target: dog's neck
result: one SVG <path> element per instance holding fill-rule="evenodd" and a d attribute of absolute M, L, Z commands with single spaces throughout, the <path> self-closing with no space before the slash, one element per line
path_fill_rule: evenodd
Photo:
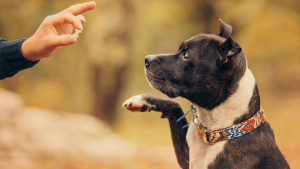
<path fill-rule="evenodd" d="M 218 106 L 211 110 L 206 109 L 196 105 L 198 117 L 202 125 L 206 127 L 210 130 L 214 130 L 227 127 L 240 122 L 249 118 L 255 114 L 258 110 L 260 106 L 258 92 L 253 74 L 247 67 L 243 76 L 240 80 L 238 84 L 237 90 L 222 103 Z M 257 105 L 258 109 L 256 111 Z"/>

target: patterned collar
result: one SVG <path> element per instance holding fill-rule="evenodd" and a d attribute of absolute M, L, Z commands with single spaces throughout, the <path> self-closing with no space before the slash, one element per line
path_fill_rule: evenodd
<path fill-rule="evenodd" d="M 178 121 L 180 120 L 184 117 L 192 110 L 193 110 L 193 118 L 192 122 L 195 124 L 197 131 L 197 135 L 203 139 L 205 143 L 216 143 L 222 141 L 233 139 L 244 135 L 248 133 L 256 128 L 265 121 L 265 116 L 264 111 L 261 107 L 256 114 L 249 119 L 238 124 L 234 125 L 230 127 L 214 130 L 209 130 L 201 124 L 197 116 L 195 107 L 192 107 L 186 114 L 177 120 Z M 183 127 L 187 127 L 190 123 Z"/>
<path fill-rule="evenodd" d="M 238 124 L 234 125 L 230 127 L 219 129 L 211 131 L 202 125 L 201 124 L 196 114 L 197 113 L 193 113 L 193 121 L 196 127 L 198 137 L 199 137 L 203 138 L 204 142 L 209 143 L 216 143 L 218 142 L 236 138 L 244 135 L 248 133 L 256 128 L 265 121 L 265 116 L 264 111 L 261 107 L 258 112 L 253 116 L 249 119 Z"/>

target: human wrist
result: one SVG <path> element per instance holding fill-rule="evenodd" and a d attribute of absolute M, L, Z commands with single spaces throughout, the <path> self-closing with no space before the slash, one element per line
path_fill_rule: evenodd
<path fill-rule="evenodd" d="M 18 72 L 20 71 L 31 67 L 38 63 L 38 61 L 34 62 L 28 60 L 24 57 L 22 52 L 21 51 L 21 47 L 23 43 L 26 39 L 17 39 L 19 40 L 11 41 L 5 41 L 1 43 L 0 48 L 0 54 L 1 72 L 5 75 L 5 79 L 6 77 L 10 77 L 14 75 Z"/>
<path fill-rule="evenodd" d="M 34 47 L 31 42 L 32 41 L 32 37 L 31 37 L 27 39 L 22 43 L 21 47 L 21 51 L 25 59 L 28 59 L 26 60 L 34 62 L 40 60 L 40 58 L 35 55 L 37 54 L 35 54 L 33 49 Z"/>

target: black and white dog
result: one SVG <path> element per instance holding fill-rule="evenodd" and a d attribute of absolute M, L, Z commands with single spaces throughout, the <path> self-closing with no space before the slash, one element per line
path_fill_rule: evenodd
<path fill-rule="evenodd" d="M 192 121 L 188 128 L 181 129 L 188 124 L 185 118 L 178 122 L 176 121 L 184 114 L 178 103 L 170 100 L 166 100 L 143 94 L 131 97 L 122 105 L 132 111 L 148 111 L 152 110 L 162 112 L 162 118 L 167 118 L 169 122 L 174 147 L 179 165 L 185 169 L 204 169 L 208 168 L 213 169 L 236 168 L 240 169 L 253 168 L 258 168 L 265 169 L 272 168 L 276 169 L 289 168 L 288 164 L 284 157 L 276 145 L 273 132 L 268 122 L 264 121 L 264 113 L 260 106 L 260 98 L 258 89 L 253 75 L 248 68 L 246 57 L 241 48 L 230 36 L 233 28 L 220 20 L 220 29 L 217 35 L 200 34 L 189 39 L 181 44 L 179 50 L 173 54 L 148 55 L 145 59 L 145 70 L 147 78 L 151 86 L 172 98 L 180 96 L 189 100 L 195 108 Z"/>

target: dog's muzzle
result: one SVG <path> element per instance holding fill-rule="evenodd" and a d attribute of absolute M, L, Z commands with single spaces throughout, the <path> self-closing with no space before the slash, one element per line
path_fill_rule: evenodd
<path fill-rule="evenodd" d="M 146 68 L 149 67 L 151 62 L 155 61 L 156 57 L 156 55 L 147 55 L 145 58 L 145 64 Z"/>

